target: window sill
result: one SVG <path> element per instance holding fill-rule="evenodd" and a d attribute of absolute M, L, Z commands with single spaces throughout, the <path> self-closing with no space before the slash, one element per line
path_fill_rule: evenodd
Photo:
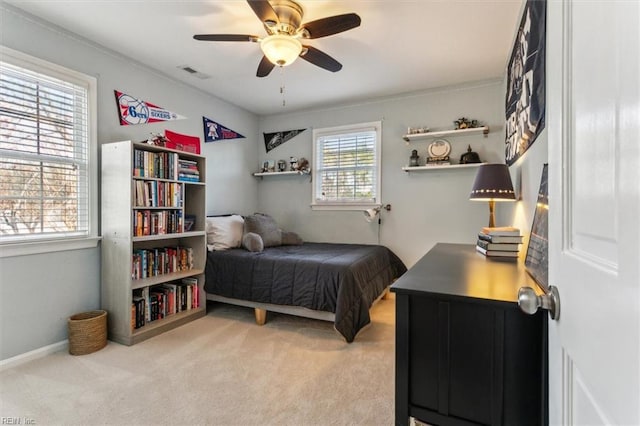
<path fill-rule="evenodd" d="M 92 248 L 97 247 L 98 243 L 102 237 L 88 237 L 86 238 L 59 240 L 53 240 L 24 243 L 13 243 L 0 245 L 0 258 L 14 257 L 18 256 L 31 255 L 64 251 Z"/>
<path fill-rule="evenodd" d="M 326 204 L 311 204 L 312 210 L 329 211 L 362 211 L 373 208 L 379 207 L 382 205 L 379 203 L 346 203 Z"/>

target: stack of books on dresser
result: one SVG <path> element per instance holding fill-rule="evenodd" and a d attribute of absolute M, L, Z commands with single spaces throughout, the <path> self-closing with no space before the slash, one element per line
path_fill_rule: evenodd
<path fill-rule="evenodd" d="M 522 242 L 522 236 L 519 229 L 514 227 L 484 227 L 478 235 L 476 250 L 487 257 L 503 260 L 517 260 L 520 246 Z"/>

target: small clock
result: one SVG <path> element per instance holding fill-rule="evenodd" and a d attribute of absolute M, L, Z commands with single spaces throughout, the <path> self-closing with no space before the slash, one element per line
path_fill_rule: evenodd
<path fill-rule="evenodd" d="M 446 140 L 442 139 L 439 139 L 432 142 L 428 147 L 428 152 L 430 157 L 446 157 L 450 154 L 451 148 L 450 143 Z"/>

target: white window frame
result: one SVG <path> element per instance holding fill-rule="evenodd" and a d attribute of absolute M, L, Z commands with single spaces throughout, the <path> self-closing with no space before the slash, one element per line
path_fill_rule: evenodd
<path fill-rule="evenodd" d="M 374 207 L 378 207 L 382 205 L 381 198 L 381 165 L 382 125 L 382 121 L 375 121 L 356 124 L 339 126 L 327 128 L 314 129 L 312 137 L 313 141 L 312 192 L 311 208 L 314 210 L 363 210 Z M 375 151 L 376 185 L 376 196 L 374 200 L 367 202 L 362 201 L 358 202 L 350 201 L 318 201 L 317 193 L 318 183 L 322 181 L 318 174 L 319 170 L 318 164 L 317 151 L 319 139 L 324 136 L 354 133 L 369 131 L 374 130 L 376 134 Z"/>
<path fill-rule="evenodd" d="M 0 258 L 88 248 L 96 247 L 100 239 L 98 235 L 98 208 L 97 204 L 98 196 L 97 176 L 98 172 L 97 149 L 97 79 L 93 77 L 49 62 L 0 45 L 0 57 L 2 61 L 10 64 L 63 80 L 81 84 L 86 86 L 88 90 L 88 155 L 87 172 L 89 198 L 88 203 L 88 231 L 86 236 L 74 237 L 57 237 L 49 235 L 40 238 L 32 237 L 27 240 L 0 241 Z"/>

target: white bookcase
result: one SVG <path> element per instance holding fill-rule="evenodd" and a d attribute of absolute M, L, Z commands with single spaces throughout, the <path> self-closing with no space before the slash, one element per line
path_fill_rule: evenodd
<path fill-rule="evenodd" d="M 206 168 L 205 158 L 199 155 L 130 141 L 102 144 L 101 222 L 102 240 L 101 296 L 103 309 L 108 312 L 108 325 L 109 339 L 127 345 L 132 345 L 205 315 L 206 309 L 206 300 L 203 288 L 206 256 L 205 209 L 206 188 L 205 184 Z M 197 306 L 164 316 L 135 328 L 134 294 L 149 290 L 159 290 L 161 285 L 177 284 L 186 278 L 197 278 L 198 284 Z M 178 247 L 191 249 L 191 263 L 183 270 L 175 270 L 175 262 L 154 262 L 157 268 L 146 267 L 148 273 L 142 274 L 134 255 L 142 250 L 150 251 Z M 178 159 L 188 161 L 197 168 L 199 175 L 198 181 L 185 181 L 177 175 L 178 167 L 174 162 Z M 185 232 L 184 224 L 186 216 L 196 219 L 190 231 Z M 162 177 L 150 176 L 151 163 L 157 171 L 162 168 Z M 147 216 L 147 226 L 138 226 L 139 218 Z"/>

